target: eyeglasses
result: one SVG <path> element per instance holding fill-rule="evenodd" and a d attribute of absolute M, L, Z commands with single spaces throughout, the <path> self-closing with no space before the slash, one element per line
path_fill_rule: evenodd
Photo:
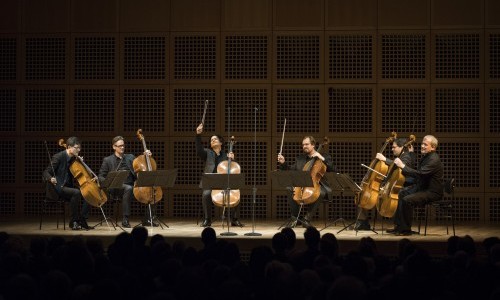
<path fill-rule="evenodd" d="M 81 146 L 75 146 L 71 147 L 74 148 L 76 150 L 80 150 L 81 148 Z"/>
<path fill-rule="evenodd" d="M 119 148 L 123 148 L 126 146 L 123 144 L 119 145 L 112 145 Z"/>

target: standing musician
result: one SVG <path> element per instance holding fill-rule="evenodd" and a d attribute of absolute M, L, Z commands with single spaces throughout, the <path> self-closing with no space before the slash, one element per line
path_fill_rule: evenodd
<path fill-rule="evenodd" d="M 408 140 L 405 138 L 398 138 L 393 141 L 392 146 L 392 152 L 394 157 L 398 158 L 402 161 L 408 166 L 415 168 L 416 166 L 416 155 L 412 145 L 408 146 L 408 151 L 403 151 L 404 146 Z M 358 219 L 355 225 L 355 230 L 361 231 L 366 230 L 371 230 L 370 225 L 368 221 L 368 210 L 358 207 Z M 384 164 L 391 165 L 394 161 L 394 160 L 387 158 L 381 153 L 377 153 L 375 158 L 386 163 Z M 410 176 L 406 176 L 403 186 L 407 187 L 415 183 L 415 179 Z"/>
<path fill-rule="evenodd" d="M 422 156 L 417 169 L 405 163 L 402 159 L 398 158 L 394 160 L 395 165 L 402 169 L 402 175 L 413 177 L 417 180 L 414 185 L 404 188 L 399 193 L 399 200 L 397 209 L 394 220 L 395 227 L 391 232 L 397 235 L 410 235 L 413 233 L 411 230 L 413 214 L 413 206 L 418 205 L 423 205 L 435 201 L 440 200 L 443 194 L 443 180 L 444 172 L 443 165 L 436 151 L 438 145 L 438 141 L 433 135 L 428 135 L 423 138 L 421 149 Z"/>
<path fill-rule="evenodd" d="M 326 165 L 327 172 L 331 172 L 334 171 L 333 161 L 331 155 L 327 154 L 323 155 L 315 150 L 316 140 L 311 136 L 306 136 L 303 138 L 302 145 L 303 153 L 297 156 L 294 164 L 291 165 L 285 164 L 285 157 L 279 153 L 277 159 L 279 164 L 278 168 L 281 170 L 293 170 L 302 171 L 307 162 L 316 157 Z M 307 227 L 311 226 L 310 220 L 319 207 L 320 201 L 315 201 L 310 207 L 305 217 L 297 220 L 301 222 L 303 227 Z M 288 196 L 288 201 L 290 208 L 293 222 L 298 217 L 300 205 L 293 199 L 293 189 Z M 327 194 L 330 196 L 332 191 L 323 177 L 319 184 L 321 189 L 319 199 L 323 199 Z"/>
<path fill-rule="evenodd" d="M 213 135 L 210 139 L 210 148 L 204 148 L 201 141 L 201 135 L 203 132 L 203 122 L 196 128 L 196 136 L 195 140 L 196 144 L 196 152 L 199 157 L 205 161 L 204 173 L 217 173 L 217 167 L 219 163 L 228 159 L 229 158 L 234 159 L 234 152 L 227 153 L 222 149 L 223 139 L 220 135 Z M 203 227 L 207 227 L 211 226 L 212 206 L 211 190 L 203 190 L 202 197 L 202 203 L 204 218 L 204 220 L 201 225 Z M 239 205 L 237 205 L 232 215 L 231 225 L 242 227 L 245 226 L 238 220 L 239 216 Z"/>
<path fill-rule="evenodd" d="M 79 213 L 79 206 L 82 199 L 82 195 L 79 189 L 74 186 L 72 173 L 70 171 L 70 166 L 75 160 L 81 150 L 81 141 L 76 137 L 69 137 L 66 142 L 66 149 L 53 155 L 50 163 L 43 173 L 43 178 L 53 184 L 58 195 L 70 203 L 71 211 L 69 227 L 73 230 L 77 230 L 84 229 L 88 230 L 93 228 L 89 226 L 86 221 L 89 211 L 89 204 L 85 201 L 83 201 L 81 215 Z"/>

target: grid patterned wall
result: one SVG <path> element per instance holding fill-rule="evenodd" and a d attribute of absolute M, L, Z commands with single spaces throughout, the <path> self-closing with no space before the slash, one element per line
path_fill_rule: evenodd
<path fill-rule="evenodd" d="M 441 0 L 418 1 L 412 6 L 390 5 L 391 0 L 365 2 L 374 9 L 360 10 L 353 6 L 360 2 L 325 0 L 313 7 L 297 0 L 291 9 L 283 1 L 267 0 L 267 5 L 251 5 L 242 10 L 237 2 L 219 0 L 209 12 L 192 9 L 193 2 L 209 10 L 204 1 L 169 0 L 162 4 L 170 14 L 161 18 L 145 17 L 160 15 L 152 6 L 136 9 L 135 4 L 117 2 L 101 11 L 115 10 L 112 22 L 100 23 L 89 10 L 79 11 L 76 6 L 56 11 L 54 16 L 46 16 L 21 1 L 10 0 L 9 14 L 23 17 L 16 23 L 3 22 L 0 28 L 0 155 L 3 167 L 0 176 L 0 215 L 32 216 L 37 214 L 43 193 L 40 184 L 41 173 L 49 162 L 44 140 L 51 154 L 61 150 L 57 139 L 77 134 L 83 141 L 82 154 L 90 167 L 97 173 L 104 157 L 111 154 L 110 140 L 117 135 L 126 136 L 126 152 L 138 155 L 144 151 L 136 136 L 137 129 L 142 129 L 159 169 L 178 169 L 176 186 L 164 192 L 165 198 L 157 208 L 161 216 L 197 219 L 200 215 L 200 182 L 203 163 L 194 152 L 194 135 L 207 103 L 203 139 L 204 146 L 211 134 L 234 135 L 237 141 L 234 150 L 246 179 L 241 201 L 243 218 L 250 218 L 253 205 L 252 186 L 257 188 L 255 203 L 256 217 L 260 219 L 285 219 L 289 214 L 285 192 L 272 184 L 270 173 L 276 169 L 276 154 L 280 151 L 283 126 L 286 118 L 286 133 L 282 152 L 290 163 L 301 150 L 301 137 L 310 134 L 321 140 L 325 136 L 332 138 L 328 149 L 338 169 L 360 183 L 366 170 L 359 165 L 369 163 L 392 130 L 404 137 L 412 133 L 417 136 L 417 146 L 425 134 L 435 134 L 440 140 L 439 152 L 445 165 L 445 176 L 456 178 L 458 220 L 499 222 L 500 162 L 500 31 L 496 23 L 482 17 L 474 21 L 462 19 L 463 14 L 451 6 L 445 12 L 425 3 Z M 333 202 L 315 215 L 315 219 L 355 218 L 354 197 L 336 195 Z M 470 10 L 483 10 L 491 0 L 464 0 Z M 39 20 L 64 19 L 70 22 L 43 23 L 26 16 L 42 14 Z M 144 215 L 144 205 L 134 201 L 132 211 L 135 216 Z M 105 206 L 106 213 L 113 213 L 114 207 Z M 92 214 L 97 217 L 100 212 L 93 208 Z M 300 11 L 304 18 L 293 17 Z"/>

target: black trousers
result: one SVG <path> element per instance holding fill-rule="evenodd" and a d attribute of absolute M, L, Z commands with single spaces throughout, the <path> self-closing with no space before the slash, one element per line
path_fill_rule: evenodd
<path fill-rule="evenodd" d="M 126 217 L 130 216 L 131 210 L 131 203 L 133 196 L 133 185 L 123 184 L 121 189 L 110 189 L 110 191 L 109 192 L 118 197 L 122 197 L 122 208 L 123 216 Z"/>
<path fill-rule="evenodd" d="M 213 204 L 211 194 L 212 190 L 203 190 L 202 197 L 202 203 L 204 218 L 207 219 L 211 219 L 212 215 L 212 208 Z M 238 204 L 230 211 L 231 219 L 239 219 L 240 204 Z"/>
<path fill-rule="evenodd" d="M 89 208 L 89 204 L 85 201 L 83 201 L 81 214 L 80 216 L 79 209 L 80 203 L 82 200 L 82 195 L 79 189 L 67 187 L 62 187 L 59 193 L 61 197 L 70 202 L 70 207 L 71 211 L 70 216 L 70 222 L 74 222 L 79 220 L 88 218 Z"/>
<path fill-rule="evenodd" d="M 306 219 L 311 220 L 312 217 L 316 212 L 321 202 L 327 194 L 327 191 L 325 187 L 321 185 L 320 188 L 320 194 L 317 200 L 313 203 L 308 205 L 308 211 L 306 215 Z M 287 198 L 290 208 L 291 216 L 295 218 L 296 217 L 298 217 L 299 212 L 300 208 L 300 204 L 293 199 L 293 190 L 292 188 L 288 188 L 289 193 Z"/>
<path fill-rule="evenodd" d="M 419 191 L 416 185 L 414 185 L 402 189 L 398 195 L 399 200 L 397 209 L 394 217 L 394 221 L 395 227 L 399 231 L 410 231 L 411 229 L 413 218 L 413 206 L 423 206 L 428 203 L 436 201 L 441 199 L 441 195 L 424 191 Z"/>

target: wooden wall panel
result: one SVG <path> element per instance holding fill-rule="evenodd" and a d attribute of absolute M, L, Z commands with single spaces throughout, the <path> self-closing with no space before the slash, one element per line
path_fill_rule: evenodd
<path fill-rule="evenodd" d="M 421 0 L 417 1 L 413 0 L 378 0 L 378 25 L 379 29 L 392 28 L 421 29 L 430 27 L 430 0 Z"/>
<path fill-rule="evenodd" d="M 21 17 L 22 1 L 0 1 L 0 33 L 15 33 L 20 31 L 21 25 L 22 15 Z"/>
<path fill-rule="evenodd" d="M 70 32 L 70 1 L 64 0 L 24 0 L 22 20 L 23 24 L 22 27 L 22 31 L 28 33 L 55 32 Z"/>
<path fill-rule="evenodd" d="M 220 31 L 221 9 L 221 0 L 171 0 L 171 27 L 173 31 Z"/>
<path fill-rule="evenodd" d="M 368 30 L 377 28 L 377 1 L 369 0 L 352 0 L 348 1 L 340 0 L 325 0 L 326 22 L 326 29 L 333 30 Z"/>
<path fill-rule="evenodd" d="M 71 23 L 71 30 L 74 32 L 118 32 L 118 0 L 85 0 L 87 1 L 72 0 L 71 5 L 72 16 Z"/>
<path fill-rule="evenodd" d="M 324 27 L 324 15 L 323 4 L 324 0 L 311 0 L 307 1 L 299 0 L 274 0 L 273 6 L 274 14 L 273 12 L 274 28 L 277 30 L 291 29 L 314 30 L 322 30 Z"/>
<path fill-rule="evenodd" d="M 149 32 L 168 31 L 170 28 L 171 15 L 170 17 L 170 0 L 149 0 L 145 1 L 129 0 L 121 0 L 119 3 L 119 23 L 120 32 Z"/>
<path fill-rule="evenodd" d="M 484 0 L 432 0 L 431 7 L 431 23 L 433 28 L 479 28 L 483 27 L 484 21 Z"/>
<path fill-rule="evenodd" d="M 500 1 L 494 0 L 485 0 L 485 27 L 488 28 L 499 28 L 500 26 Z"/>
<path fill-rule="evenodd" d="M 272 1 L 268 0 L 254 0 L 250 1 L 246 0 L 223 0 L 222 15 L 222 24 L 221 28 L 223 31 L 230 30 L 272 30 Z"/>

